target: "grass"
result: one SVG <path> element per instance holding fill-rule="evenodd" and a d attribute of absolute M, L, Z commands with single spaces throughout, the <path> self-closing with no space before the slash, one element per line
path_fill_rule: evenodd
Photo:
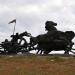
<path fill-rule="evenodd" d="M 12 57 L 6 56 L 0 56 L 0 75 L 74 75 L 75 73 L 75 57 L 66 57 L 52 56 L 38 56 L 32 55 L 34 56 L 16 56 Z"/>

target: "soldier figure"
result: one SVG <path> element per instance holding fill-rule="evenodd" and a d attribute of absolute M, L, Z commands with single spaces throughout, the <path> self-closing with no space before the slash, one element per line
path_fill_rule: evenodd
<path fill-rule="evenodd" d="M 8 42 L 8 38 L 7 40 L 6 38 L 4 42 L 2 42 L 2 46 L 4 49 L 4 51 L 8 51 L 7 50 L 9 51 L 11 46 L 11 42 L 9 40 Z"/>
<path fill-rule="evenodd" d="M 16 35 L 11 35 L 12 39 L 11 42 L 14 43 L 18 43 L 19 35 L 17 32 Z"/>

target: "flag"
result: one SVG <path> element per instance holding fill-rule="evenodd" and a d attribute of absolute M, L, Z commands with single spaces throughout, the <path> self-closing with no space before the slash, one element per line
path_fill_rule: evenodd
<path fill-rule="evenodd" d="M 16 19 L 13 20 L 8 23 L 8 24 L 12 23 L 16 23 Z"/>

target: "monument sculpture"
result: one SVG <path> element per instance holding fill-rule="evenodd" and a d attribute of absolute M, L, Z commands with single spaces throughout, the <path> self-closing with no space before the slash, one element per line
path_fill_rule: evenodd
<path fill-rule="evenodd" d="M 24 53 L 29 52 L 32 50 L 38 50 L 37 53 L 38 55 L 39 51 L 41 51 L 40 54 L 47 54 L 54 50 L 55 51 L 59 51 L 64 50 L 65 51 L 64 54 L 69 54 L 69 53 L 72 49 L 73 44 L 74 46 L 74 42 L 72 42 L 72 40 L 75 36 L 75 33 L 72 31 L 65 31 L 67 32 L 59 31 L 56 27 L 57 25 L 58 24 L 52 21 L 46 21 L 45 24 L 45 29 L 47 32 L 48 33 L 38 35 L 35 37 L 31 35 L 31 34 L 26 31 L 22 33 L 18 34 L 20 33 L 16 33 L 14 36 L 14 34 L 10 36 L 11 38 L 10 42 L 8 39 L 4 39 L 6 40 L 3 42 L 1 42 L 0 46 L 0 54 L 18 54 L 16 53 L 20 52 Z M 27 40 L 22 36 L 30 37 L 30 41 L 28 44 Z M 1 49 L 4 49 L 3 52 Z M 21 42 L 24 41 L 23 43 Z M 36 44 L 36 48 L 35 46 Z"/>

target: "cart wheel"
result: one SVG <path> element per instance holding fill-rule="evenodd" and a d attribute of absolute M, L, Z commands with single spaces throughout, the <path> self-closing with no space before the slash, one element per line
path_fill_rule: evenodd
<path fill-rule="evenodd" d="M 18 38 L 18 43 L 21 50 L 20 52 L 27 52 L 28 50 L 27 51 L 28 44 L 25 38 L 20 38 L 19 40 Z"/>
<path fill-rule="evenodd" d="M 18 38 L 18 44 L 21 46 L 25 46 L 23 45 L 27 44 L 27 42 L 25 38 L 20 38 L 19 40 Z"/>

